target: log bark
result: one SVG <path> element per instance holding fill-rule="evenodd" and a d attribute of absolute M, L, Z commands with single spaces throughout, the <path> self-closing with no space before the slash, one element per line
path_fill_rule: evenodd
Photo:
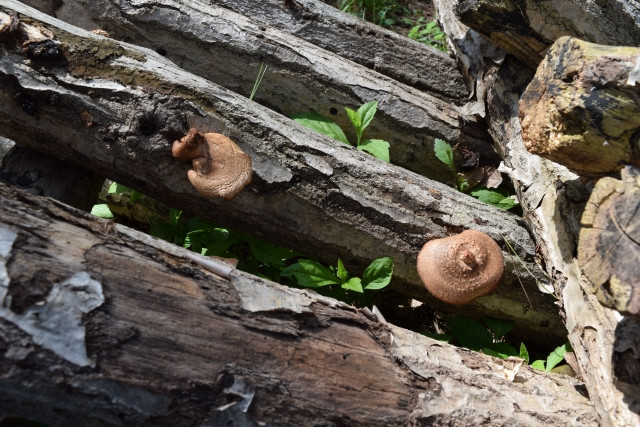
<path fill-rule="evenodd" d="M 410 39 L 345 13 L 319 0 L 301 0 L 286 6 L 282 0 L 266 0 L 259 2 L 248 0 L 208 0 L 208 2 L 230 9 L 253 20 L 284 31 L 347 59 L 448 102 L 463 106 L 469 99 L 470 93 L 453 57 L 449 54 Z"/>
<path fill-rule="evenodd" d="M 441 18 L 458 31 L 454 39 L 463 44 L 457 50 L 470 69 L 477 69 L 478 86 L 486 90 L 486 115 L 490 133 L 504 155 L 504 165 L 501 170 L 509 174 L 517 190 L 528 223 L 538 245 L 540 261 L 552 279 L 579 368 L 599 417 L 601 425 L 627 426 L 640 424 L 640 384 L 638 380 L 640 323 L 636 319 L 622 316 L 617 312 L 601 306 L 582 273 L 575 258 L 581 217 L 590 192 L 576 175 L 564 167 L 532 154 L 526 150 L 518 117 L 518 104 L 525 87 L 533 77 L 533 72 L 524 72 L 524 63 L 508 56 L 500 66 L 475 53 L 490 50 L 486 44 L 491 42 L 480 40 L 474 35 L 475 31 L 461 24 L 452 13 L 451 0 L 437 0 Z M 464 51 L 471 52 L 472 56 L 464 57 Z M 466 41 L 477 44 L 465 45 Z"/>
<path fill-rule="evenodd" d="M 41 14 L 17 2 L 5 1 L 4 13 L 16 11 L 50 30 L 61 47 L 62 56 L 37 67 L 23 50 L 4 46 L 0 66 L 0 122 L 3 135 L 59 158 L 81 164 L 170 205 L 177 206 L 226 226 L 308 254 L 332 265 L 338 256 L 357 273 L 377 257 L 391 256 L 395 263 L 394 290 L 429 303 L 446 315 L 457 313 L 512 318 L 516 323 L 515 334 L 548 345 L 562 342 L 565 334 L 552 297 L 537 292 L 537 284 L 547 281 L 532 261 L 536 248 L 519 218 L 428 179 L 377 160 L 352 148 L 316 134 L 261 106 L 179 68 L 153 52 L 91 34 Z M 519 263 L 507 262 L 507 274 L 497 292 L 460 309 L 439 302 L 426 293 L 415 270 L 416 255 L 425 241 L 470 228 L 486 232 L 505 248 L 505 237 L 510 241 L 533 274 L 529 274 Z M 199 198 L 185 178 L 187 166 L 175 162 L 170 155 L 170 143 L 183 135 L 194 119 L 225 124 L 231 136 L 254 161 L 254 182 L 231 203 Z M 31 101 L 28 111 L 12 96 L 18 90 Z M 527 298 L 518 283 L 517 272 L 527 291 Z M 90 127 L 82 118 L 92 116 Z"/>
<path fill-rule="evenodd" d="M 0 185 L 0 417 L 22 417 L 55 426 L 94 425 L 256 425 L 262 423 L 281 425 L 472 425 L 519 426 L 542 425 L 596 425 L 595 412 L 575 378 L 533 370 L 516 359 L 502 360 L 459 348 L 380 322 L 373 313 L 305 291 L 282 287 L 114 223 L 95 218 L 60 203 Z"/>
<path fill-rule="evenodd" d="M 640 49 L 635 47 L 613 47 L 595 44 L 563 36 L 553 44 L 521 98 L 519 114 L 525 145 L 529 151 L 566 166 L 581 176 L 594 177 L 619 172 L 625 164 L 640 166 L 640 148 L 637 131 L 640 124 L 640 88 L 636 86 L 636 80 L 640 80 Z"/>
<path fill-rule="evenodd" d="M 504 155 L 504 164 L 500 170 L 509 174 L 517 190 L 528 223 L 537 243 L 540 256 L 539 261 L 550 275 L 569 333 L 568 338 L 574 350 L 580 373 L 584 379 L 591 399 L 598 412 L 601 425 L 629 426 L 640 423 L 638 397 L 640 392 L 634 371 L 637 365 L 637 339 L 640 326 L 634 319 L 622 318 L 619 313 L 601 306 L 590 291 L 575 259 L 581 217 L 589 192 L 575 174 L 564 167 L 529 153 L 524 146 L 518 114 L 518 103 L 523 91 L 533 76 L 533 72 L 526 73 L 523 62 L 507 56 L 501 66 L 482 56 L 469 56 L 461 59 L 482 78 L 477 85 L 486 91 L 486 115 L 489 131 Z M 457 51 L 474 53 L 490 50 L 485 44 L 491 42 L 480 40 L 474 35 L 475 31 L 458 22 L 452 12 L 450 0 L 439 0 L 438 9 L 443 20 L 458 31 L 453 39 L 462 44 Z M 476 43 L 468 46 L 464 42 Z"/>
<path fill-rule="evenodd" d="M 366 102 L 379 100 L 378 113 L 366 132 L 369 137 L 386 140 L 391 144 L 390 153 L 392 162 L 433 179 L 444 181 L 449 177 L 449 171 L 433 155 L 433 138 L 442 138 L 454 144 L 460 143 L 478 155 L 482 165 L 496 165 L 499 159 L 474 115 L 462 113 L 450 98 L 441 99 L 352 62 L 287 33 L 251 20 L 230 10 L 207 3 L 181 0 L 123 2 L 114 0 L 102 0 L 88 4 L 80 0 L 71 0 L 55 11 L 55 17 L 90 30 L 104 29 L 114 38 L 157 50 L 182 68 L 245 96 L 250 94 L 261 62 L 268 67 L 254 100 L 287 116 L 314 111 L 337 122 L 355 142 L 355 134 L 343 106 L 355 109 Z M 440 67 L 438 74 L 444 76 L 460 74 L 450 61 Z"/>
<path fill-rule="evenodd" d="M 542 60 L 548 47 L 557 39 L 563 36 L 570 36 L 594 43 L 609 45 L 638 45 L 640 41 L 640 11 L 637 0 L 606 0 L 595 2 L 588 0 L 556 0 L 552 1 L 518 0 L 497 1 L 493 0 L 461 0 L 456 7 L 456 12 L 461 22 L 485 36 L 498 46 L 515 56 L 534 70 Z"/>

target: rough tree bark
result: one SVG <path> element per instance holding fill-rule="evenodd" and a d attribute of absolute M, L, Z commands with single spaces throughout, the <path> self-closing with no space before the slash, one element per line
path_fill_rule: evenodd
<path fill-rule="evenodd" d="M 501 146 L 505 161 L 503 171 L 508 173 L 515 185 L 528 222 L 538 244 L 540 259 L 551 277 L 565 317 L 565 321 L 580 370 L 603 425 L 627 426 L 640 424 L 640 385 L 637 380 L 639 350 L 640 325 L 637 321 L 600 305 L 581 272 L 575 259 L 581 215 L 590 192 L 577 176 L 564 167 L 529 153 L 524 146 L 518 112 L 518 103 L 521 95 L 534 74 L 525 72 L 523 63 L 511 57 L 505 59 L 501 66 L 482 56 L 464 58 L 470 69 L 476 69 L 476 76 L 484 76 L 478 82 L 479 89 L 486 92 L 487 120 L 492 137 Z M 458 22 L 452 14 L 453 6 L 451 0 L 439 0 L 439 12 L 446 22 L 452 23 L 446 30 L 454 29 L 459 32 L 447 32 L 451 39 L 463 44 L 457 52 L 475 52 L 491 51 L 491 42 L 479 39 L 472 30 Z M 474 41 L 477 45 L 463 45 Z"/>
<path fill-rule="evenodd" d="M 460 143 L 478 154 L 483 165 L 496 165 L 499 159 L 475 117 L 462 112 L 448 96 L 437 97 L 389 78 L 287 33 L 251 20 L 227 9 L 204 2 L 188 0 L 149 0 L 130 2 L 103 0 L 87 3 L 80 0 L 70 0 L 54 12 L 57 18 L 89 30 L 106 29 L 114 38 L 160 51 L 181 68 L 246 96 L 250 94 L 261 62 L 266 63 L 268 69 L 254 100 L 287 116 L 312 111 L 334 120 L 344 129 L 351 140 L 355 142 L 355 134 L 343 107 L 356 108 L 362 104 L 374 100 L 379 101 L 377 116 L 367 130 L 368 137 L 390 141 L 391 162 L 428 177 L 445 182 L 450 175 L 448 169 L 434 157 L 433 138 L 442 138 L 454 144 Z M 438 65 L 438 75 L 460 75 L 451 60 Z M 397 49 L 398 54 L 412 59 L 414 51 Z M 363 28 L 374 27 L 363 23 Z"/>
<path fill-rule="evenodd" d="M 515 56 L 534 70 L 543 58 L 548 47 L 557 39 L 563 36 L 570 36 L 598 44 L 634 46 L 640 44 L 640 10 L 637 0 L 604 0 L 595 2 L 590 0 L 505 0 L 461 0 L 457 5 L 455 10 L 461 22 L 485 36 L 497 45 Z"/>
<path fill-rule="evenodd" d="M 179 68 L 153 52 L 93 35 L 13 2 L 4 1 L 24 17 L 31 15 L 52 32 L 61 49 L 61 57 L 41 63 L 28 58 L 28 54 L 6 41 L 0 62 L 1 86 L 0 120 L 3 135 L 65 160 L 80 164 L 174 206 L 179 206 L 221 224 L 308 254 L 333 264 L 338 256 L 361 272 L 372 259 L 390 255 L 395 261 L 395 290 L 429 303 L 446 315 L 457 313 L 511 318 L 517 323 L 515 333 L 537 343 L 561 343 L 565 335 L 552 297 L 537 292 L 537 283 L 547 281 L 532 260 L 536 249 L 520 219 L 428 179 L 376 159 L 310 131 L 273 112 Z M 534 275 L 530 275 L 518 264 L 507 262 L 507 273 L 499 291 L 461 309 L 438 302 L 427 294 L 414 269 L 417 253 L 426 240 L 469 228 L 485 231 L 504 246 L 504 238 L 509 239 Z M 172 160 L 169 145 L 186 131 L 190 122 L 204 117 L 225 125 L 236 142 L 253 158 L 254 182 L 231 203 L 199 198 L 184 176 L 187 167 Z M 534 307 L 530 306 L 514 274 L 517 270 Z M 21 101 L 13 95 L 20 91 Z"/>
<path fill-rule="evenodd" d="M 553 426 L 597 425 L 595 411 L 581 391 L 583 385 L 574 378 L 532 370 L 518 359 L 502 360 L 445 344 L 381 322 L 368 310 L 359 310 L 335 300 L 272 283 L 117 224 L 92 217 L 52 200 L 0 185 L 0 417 L 23 417 L 56 426 L 93 425 L 150 425 L 159 426 L 228 425 L 434 425 Z"/>

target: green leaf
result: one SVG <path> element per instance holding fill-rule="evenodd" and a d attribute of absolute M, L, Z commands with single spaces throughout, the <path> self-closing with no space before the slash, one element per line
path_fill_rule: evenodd
<path fill-rule="evenodd" d="M 515 200 L 510 197 L 507 191 L 499 189 L 494 190 L 483 187 L 475 187 L 470 193 L 472 196 L 485 203 L 499 207 L 503 209 L 507 210 L 511 208 L 516 205 Z"/>
<path fill-rule="evenodd" d="M 286 268 L 281 272 L 281 276 L 286 277 L 295 277 L 297 280 L 299 285 L 305 287 L 318 287 L 340 283 L 340 279 L 328 268 L 312 260 L 301 259 L 296 263 Z"/>
<path fill-rule="evenodd" d="M 360 150 L 365 151 L 377 158 L 388 163 L 390 162 L 390 158 L 389 151 L 390 144 L 386 141 L 377 139 L 367 139 L 359 144 L 357 148 Z"/>
<path fill-rule="evenodd" d="M 519 357 L 525 360 L 525 361 L 528 365 L 530 360 L 529 358 L 529 354 L 527 349 L 524 343 L 522 342 L 521 342 L 519 354 Z"/>
<path fill-rule="evenodd" d="M 105 219 L 109 219 L 114 218 L 113 214 L 110 210 L 107 204 L 97 204 L 92 207 L 91 214 Z"/>
<path fill-rule="evenodd" d="M 384 257 L 375 260 L 367 267 L 362 276 L 362 283 L 365 290 L 378 290 L 387 286 L 390 282 L 392 277 L 394 266 L 393 258 L 388 257 Z"/>
<path fill-rule="evenodd" d="M 353 277 L 346 282 L 341 285 L 342 288 L 348 290 L 354 291 L 356 292 L 363 293 L 363 289 L 361 283 L 361 279 L 357 277 Z"/>
<path fill-rule="evenodd" d="M 556 365 L 564 360 L 564 356 L 567 351 L 571 351 L 571 348 L 569 342 L 558 347 L 551 352 L 547 358 L 546 365 L 546 371 L 551 371 Z"/>
<path fill-rule="evenodd" d="M 367 128 L 373 119 L 375 115 L 377 110 L 378 102 L 376 101 L 372 101 L 362 105 L 357 111 L 357 114 L 360 116 L 361 128 L 362 133 Z"/>
<path fill-rule="evenodd" d="M 256 239 L 249 239 L 249 244 L 251 252 L 256 259 L 262 263 L 280 268 L 284 268 L 284 261 L 297 255 L 295 251 L 277 246 L 273 244 Z"/>
<path fill-rule="evenodd" d="M 338 259 L 336 276 L 343 282 L 346 282 L 348 278 L 348 273 L 341 259 L 339 257 Z"/>
<path fill-rule="evenodd" d="M 467 348 L 478 351 L 483 348 L 488 347 L 492 344 L 492 337 L 490 332 L 479 322 L 473 319 L 462 317 L 454 317 L 446 320 L 454 336 L 460 345 Z"/>
<path fill-rule="evenodd" d="M 362 132 L 362 123 L 360 115 L 355 111 L 347 107 L 345 107 L 348 116 L 356 131 L 357 137 L 357 142 L 359 143 L 361 138 Z"/>
<path fill-rule="evenodd" d="M 131 188 L 127 186 L 120 184 L 116 182 L 112 182 L 108 190 L 109 195 L 110 194 L 131 193 L 132 193 L 136 191 Z"/>
<path fill-rule="evenodd" d="M 454 154 L 450 144 L 445 141 L 441 139 L 436 138 L 434 141 L 434 152 L 437 158 L 443 163 L 453 170 L 454 166 Z"/>
<path fill-rule="evenodd" d="M 536 360 L 530 365 L 532 368 L 544 371 L 545 369 L 545 362 L 542 360 Z"/>
<path fill-rule="evenodd" d="M 497 319 L 489 317 L 486 317 L 482 319 L 486 325 L 494 334 L 495 338 L 499 339 L 503 337 L 515 326 L 513 321 Z"/>
<path fill-rule="evenodd" d="M 503 342 L 497 342 L 483 348 L 483 353 L 504 359 L 505 359 L 511 356 L 518 356 L 518 351 L 514 347 L 507 343 Z"/>
<path fill-rule="evenodd" d="M 350 144 L 342 129 L 334 122 L 332 120 L 314 112 L 309 112 L 307 113 L 301 113 L 292 116 L 292 119 L 306 127 L 345 143 Z"/>

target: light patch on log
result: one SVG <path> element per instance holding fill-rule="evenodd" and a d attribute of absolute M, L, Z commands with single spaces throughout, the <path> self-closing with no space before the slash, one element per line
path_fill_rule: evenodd
<path fill-rule="evenodd" d="M 35 304 L 20 314 L 15 313 L 11 307 L 12 297 L 9 292 L 10 281 L 7 270 L 7 262 L 13 244 L 18 236 L 16 232 L 3 226 L 0 230 L 0 317 L 14 324 L 30 335 L 35 343 L 54 352 L 59 356 L 70 362 L 80 366 L 95 366 L 94 362 L 88 358 L 85 345 L 85 328 L 82 322 L 82 316 L 100 306 L 104 301 L 101 284 L 95 280 L 85 271 L 76 272 L 66 280 L 55 284 L 44 301 Z"/>
<path fill-rule="evenodd" d="M 622 180 L 606 177 L 598 180 L 583 214 L 578 250 L 578 258 L 580 266 L 593 285 L 593 291 L 603 305 L 627 314 L 640 314 L 640 285 L 637 280 L 640 275 L 640 218 L 637 214 L 640 210 L 640 170 L 628 166 L 621 172 Z"/>
<path fill-rule="evenodd" d="M 563 36 L 552 46 L 520 100 L 519 115 L 522 125 L 522 136 L 529 151 L 564 165 L 581 175 L 591 177 L 619 171 L 624 164 L 640 165 L 640 150 L 637 139 L 637 130 L 640 126 L 640 88 L 626 84 L 640 54 L 640 48 L 602 46 Z"/>

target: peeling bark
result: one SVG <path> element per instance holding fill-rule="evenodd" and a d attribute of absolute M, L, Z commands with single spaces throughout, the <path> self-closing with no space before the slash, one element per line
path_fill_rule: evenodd
<path fill-rule="evenodd" d="M 517 334 L 547 345 L 564 340 L 564 331 L 553 298 L 538 292 L 538 284 L 547 280 L 532 260 L 536 249 L 520 218 L 478 201 L 444 185 L 380 161 L 364 153 L 303 128 L 284 117 L 201 78 L 187 73 L 153 52 L 91 34 L 44 15 L 15 2 L 7 2 L 24 17 L 31 15 L 52 32 L 64 55 L 43 67 L 33 63 L 23 51 L 5 43 L 0 61 L 0 121 L 3 135 L 62 159 L 81 164 L 170 205 L 177 206 L 228 227 L 292 248 L 331 264 L 339 257 L 357 273 L 374 259 L 388 255 L 395 260 L 393 288 L 402 294 L 425 301 L 446 315 L 461 313 L 514 319 Z M 507 261 L 507 274 L 496 292 L 460 309 L 437 301 L 428 294 L 420 282 L 415 267 L 416 254 L 427 240 L 471 228 L 486 232 L 500 244 L 508 261 L 504 239 L 508 238 L 533 275 L 518 264 Z M 172 160 L 169 148 L 195 121 L 224 125 L 231 137 L 253 160 L 254 182 L 230 203 L 200 198 L 186 179 L 186 166 Z M 28 112 L 12 95 L 19 90 L 31 103 Z M 528 299 L 517 281 L 517 271 L 527 291 Z M 88 113 L 92 118 L 90 127 L 81 119 Z"/>
<path fill-rule="evenodd" d="M 304 291 L 287 288 L 244 273 L 120 225 L 84 214 L 60 203 L 0 184 L 0 349 L 0 417 L 23 417 L 53 426 L 86 425 L 169 425 L 178 426 L 268 423 L 278 425 L 468 425 L 489 424 L 497 426 L 566 425 L 597 425 L 593 408 L 581 391 L 582 383 L 570 377 L 533 370 L 516 359 L 502 360 L 459 348 L 380 322 L 373 313 Z"/>

